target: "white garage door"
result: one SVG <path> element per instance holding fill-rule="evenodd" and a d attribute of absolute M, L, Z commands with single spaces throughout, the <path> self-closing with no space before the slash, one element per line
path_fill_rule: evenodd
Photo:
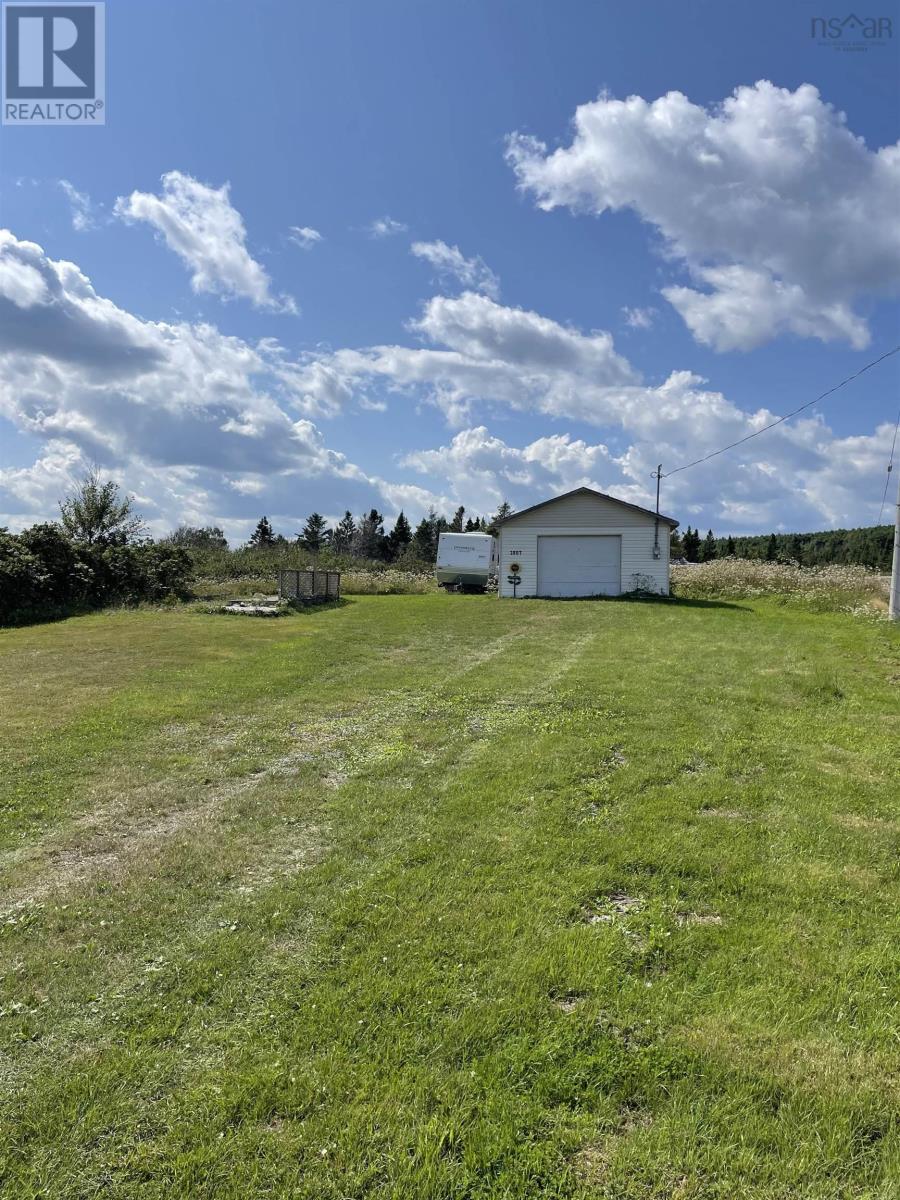
<path fill-rule="evenodd" d="M 607 535 L 579 536 L 539 536 L 538 541 L 538 596 L 587 596 L 603 594 L 614 595 L 621 592 L 621 537 Z"/>

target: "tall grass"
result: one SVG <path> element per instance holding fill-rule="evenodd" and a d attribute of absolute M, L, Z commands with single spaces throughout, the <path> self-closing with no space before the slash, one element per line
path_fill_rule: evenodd
<path fill-rule="evenodd" d="M 212 599 L 229 596 L 238 597 L 276 591 L 279 569 L 337 571 L 341 573 L 341 590 L 343 594 L 424 594 L 436 590 L 431 567 L 412 558 L 394 564 L 323 551 L 315 556 L 294 544 L 266 549 L 249 548 L 217 551 L 192 551 L 195 572 L 194 591 L 199 598 Z"/>
<path fill-rule="evenodd" d="M 341 594 L 352 595 L 374 595 L 425 594 L 437 591 L 437 585 L 433 574 L 426 572 L 414 572 L 390 568 L 381 571 L 364 570 L 351 570 L 341 574 Z"/>
<path fill-rule="evenodd" d="M 672 589 L 677 596 L 691 599 L 748 598 L 770 595 L 820 611 L 846 611 L 856 613 L 873 613 L 885 610 L 886 588 L 884 577 L 862 566 L 832 564 L 827 566 L 806 568 L 794 563 L 726 558 L 702 564 L 674 565 L 671 570 Z"/>
<path fill-rule="evenodd" d="M 351 572 L 381 573 L 399 569 L 409 569 L 415 573 L 425 569 L 426 565 L 412 559 L 401 567 L 383 561 L 336 554 L 326 550 L 316 554 L 304 550 L 295 543 L 267 548 L 244 547 L 234 550 L 191 550 L 195 577 L 203 580 L 230 581 L 243 579 L 267 583 L 275 581 L 279 569 L 312 569 Z"/>
<path fill-rule="evenodd" d="M 426 594 L 437 591 L 437 585 L 432 574 L 425 572 L 414 572 L 389 568 L 378 571 L 359 569 L 341 572 L 341 594 L 346 595 L 381 595 Z M 273 572 L 258 578 L 195 579 L 193 586 L 194 597 L 210 601 L 273 594 L 277 589 L 277 577 Z"/>

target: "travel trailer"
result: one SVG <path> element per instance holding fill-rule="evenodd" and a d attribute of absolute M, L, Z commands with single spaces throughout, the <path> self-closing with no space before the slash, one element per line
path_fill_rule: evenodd
<path fill-rule="evenodd" d="M 441 533 L 439 537 L 435 573 L 438 584 L 450 590 L 483 590 L 487 587 L 490 577 L 497 572 L 497 540 L 489 534 L 479 533 Z"/>

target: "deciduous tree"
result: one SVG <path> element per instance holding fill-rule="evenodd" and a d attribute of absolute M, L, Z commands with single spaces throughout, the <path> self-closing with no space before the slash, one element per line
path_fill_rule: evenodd
<path fill-rule="evenodd" d="M 202 527 L 193 527 L 186 525 L 182 525 L 172 532 L 165 540 L 173 545 L 189 549 L 206 550 L 228 550 L 228 543 L 221 528 L 212 526 Z"/>
<path fill-rule="evenodd" d="M 111 480 L 101 481 L 98 472 L 92 469 L 60 504 L 61 523 L 66 533 L 73 541 L 90 545 L 124 545 L 137 539 L 146 532 L 143 522 L 133 509 L 133 498 L 121 492 L 118 484 Z"/>

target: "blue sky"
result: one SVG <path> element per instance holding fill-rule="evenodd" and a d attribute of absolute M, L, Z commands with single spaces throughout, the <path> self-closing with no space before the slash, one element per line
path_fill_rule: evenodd
<path fill-rule="evenodd" d="M 337 518 L 346 507 L 421 516 L 430 504 L 489 512 L 505 497 L 520 507 L 584 482 L 645 504 L 657 460 L 668 470 L 809 399 L 898 342 L 900 153 L 883 151 L 898 141 L 900 37 L 847 52 L 809 37 L 817 4 L 483 3 L 110 0 L 107 6 L 107 124 L 102 128 L 3 128 L 0 138 L 0 223 L 13 235 L 4 243 L 10 312 L 0 407 L 0 521 L 14 528 L 53 515 L 57 496 L 93 461 L 135 493 L 155 533 L 182 522 L 219 524 L 240 541 L 263 512 L 290 535 L 313 508 Z M 664 483 L 664 507 L 683 522 L 735 533 L 875 522 L 900 394 L 900 355 L 834 397 L 815 415 Z M 900 28 L 900 7 L 882 6 Z"/>

